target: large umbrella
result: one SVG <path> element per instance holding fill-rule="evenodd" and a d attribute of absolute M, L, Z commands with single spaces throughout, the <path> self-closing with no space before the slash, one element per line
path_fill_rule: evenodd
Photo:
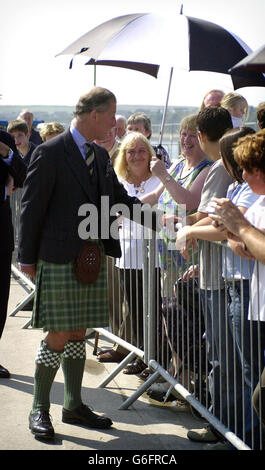
<path fill-rule="evenodd" d="M 154 13 L 141 13 L 130 14 L 114 18 L 101 24 L 85 34 L 62 51 L 59 55 L 71 54 L 73 56 L 82 54 L 96 61 L 102 60 L 107 61 L 118 61 L 141 64 L 166 65 L 171 67 L 171 71 L 166 105 L 164 111 L 163 123 L 165 118 L 172 76 L 173 67 L 189 71 L 207 71 L 228 74 L 228 70 L 238 61 L 247 56 L 252 50 L 239 38 L 231 32 L 216 24 L 210 22 L 176 13 L 168 15 L 158 15 Z M 252 86 L 265 86 L 265 77 L 260 73 L 239 74 L 236 72 L 231 74 L 231 78 L 234 89 Z M 163 137 L 161 133 L 160 144 Z"/>
<path fill-rule="evenodd" d="M 240 71 L 245 71 L 261 72 L 265 72 L 265 44 L 262 46 L 254 51 L 242 60 L 235 65 L 230 69 L 231 73 L 237 73 Z"/>

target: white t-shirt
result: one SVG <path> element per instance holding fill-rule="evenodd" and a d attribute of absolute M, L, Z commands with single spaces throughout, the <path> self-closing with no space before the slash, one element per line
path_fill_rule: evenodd
<path fill-rule="evenodd" d="M 209 242 L 203 241 L 201 246 L 200 255 L 200 289 L 216 289 L 224 287 L 224 282 L 222 276 L 222 264 L 221 257 L 222 251 L 221 246 Z M 221 158 L 212 165 L 204 183 L 202 191 L 200 204 L 197 210 L 200 212 L 207 213 L 209 204 L 213 196 L 214 197 L 221 198 L 226 196 L 228 187 L 233 181 L 233 179 L 226 170 L 222 163 Z"/>
<path fill-rule="evenodd" d="M 236 255 L 228 245 L 227 247 L 223 248 L 223 277 L 229 279 L 248 279 L 252 276 L 254 262 Z M 248 209 L 256 202 L 259 197 L 258 195 L 254 193 L 246 182 L 240 184 L 235 182 L 229 186 L 226 197 L 230 199 L 236 206 L 241 207 Z"/>
<path fill-rule="evenodd" d="M 116 266 L 122 269 L 143 269 L 143 259 L 142 252 L 143 236 L 144 230 L 143 226 L 125 218 L 122 221 L 119 233 L 122 255 L 116 262 Z M 129 196 L 140 197 L 154 191 L 161 182 L 159 178 L 152 176 L 147 180 L 141 184 L 139 188 L 125 181 L 121 181 Z M 158 266 L 158 257 L 156 254 L 156 266 Z"/>
<path fill-rule="evenodd" d="M 256 261 L 254 267 L 251 285 L 251 296 L 249 310 L 249 319 L 265 321 L 265 291 L 264 287 L 265 283 L 265 265 L 261 263 Z M 250 223 L 254 226 L 261 229 L 265 229 L 265 196 L 260 196 L 256 202 L 249 208 L 245 214 L 245 216 Z"/>

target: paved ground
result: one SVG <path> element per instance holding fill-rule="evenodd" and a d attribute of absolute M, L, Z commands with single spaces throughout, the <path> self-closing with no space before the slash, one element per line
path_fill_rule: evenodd
<path fill-rule="evenodd" d="M 143 384 L 137 376 L 130 376 L 120 373 L 109 384 L 106 388 L 98 388 L 99 383 L 112 371 L 116 364 L 100 364 L 93 354 L 93 339 L 87 341 L 87 358 L 83 383 L 83 401 L 91 406 L 99 413 L 104 413 L 112 419 L 114 424 L 112 428 L 106 431 L 91 430 L 83 427 L 65 424 L 61 422 L 61 413 L 63 402 L 63 378 L 61 370 L 58 371 L 53 387 L 51 397 L 51 413 L 56 434 L 54 442 L 43 442 L 34 438 L 28 428 L 28 415 L 32 405 L 34 363 L 35 353 L 43 336 L 42 330 L 21 329 L 32 313 L 25 311 L 21 311 L 13 317 L 8 317 L 5 330 L 0 345 L 0 363 L 11 371 L 11 379 L 0 379 L 1 406 L 0 411 L 0 450 L 86 450 L 114 452 L 118 450 L 142 450 L 157 451 L 202 450 L 201 444 L 191 442 L 186 436 L 189 429 L 202 426 L 202 421 L 194 417 L 188 409 L 180 411 L 171 404 L 161 405 L 157 402 L 153 401 L 145 394 L 136 401 L 126 410 L 119 410 L 121 403 Z M 9 313 L 26 295 L 25 290 L 17 281 L 12 278 L 9 308 Z M 99 347 L 104 349 L 111 344 L 106 339 L 100 338 Z"/>

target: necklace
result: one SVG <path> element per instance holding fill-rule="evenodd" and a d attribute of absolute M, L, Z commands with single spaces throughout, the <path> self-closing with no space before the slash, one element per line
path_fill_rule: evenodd
<path fill-rule="evenodd" d="M 136 194 L 140 193 L 143 194 L 145 193 L 145 186 L 147 181 L 149 180 L 150 176 L 151 175 L 149 175 L 139 183 L 137 183 L 133 181 L 135 179 L 130 175 L 128 175 L 127 181 L 129 182 L 127 183 L 133 184 L 134 189 Z"/>
<path fill-rule="evenodd" d="M 137 195 L 140 192 L 142 195 L 145 191 L 145 185 L 147 180 L 146 180 L 141 183 L 139 184 L 141 185 L 134 185 L 136 193 Z"/>

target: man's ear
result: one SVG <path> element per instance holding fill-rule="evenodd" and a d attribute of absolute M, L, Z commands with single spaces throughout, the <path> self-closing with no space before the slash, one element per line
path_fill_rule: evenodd
<path fill-rule="evenodd" d="M 96 121 L 98 113 L 95 109 L 93 110 L 89 113 L 89 117 L 92 121 Z"/>
<path fill-rule="evenodd" d="M 201 142 L 206 142 L 207 139 L 206 134 L 200 131 L 197 131 L 198 136 L 199 140 L 203 141 Z"/>

